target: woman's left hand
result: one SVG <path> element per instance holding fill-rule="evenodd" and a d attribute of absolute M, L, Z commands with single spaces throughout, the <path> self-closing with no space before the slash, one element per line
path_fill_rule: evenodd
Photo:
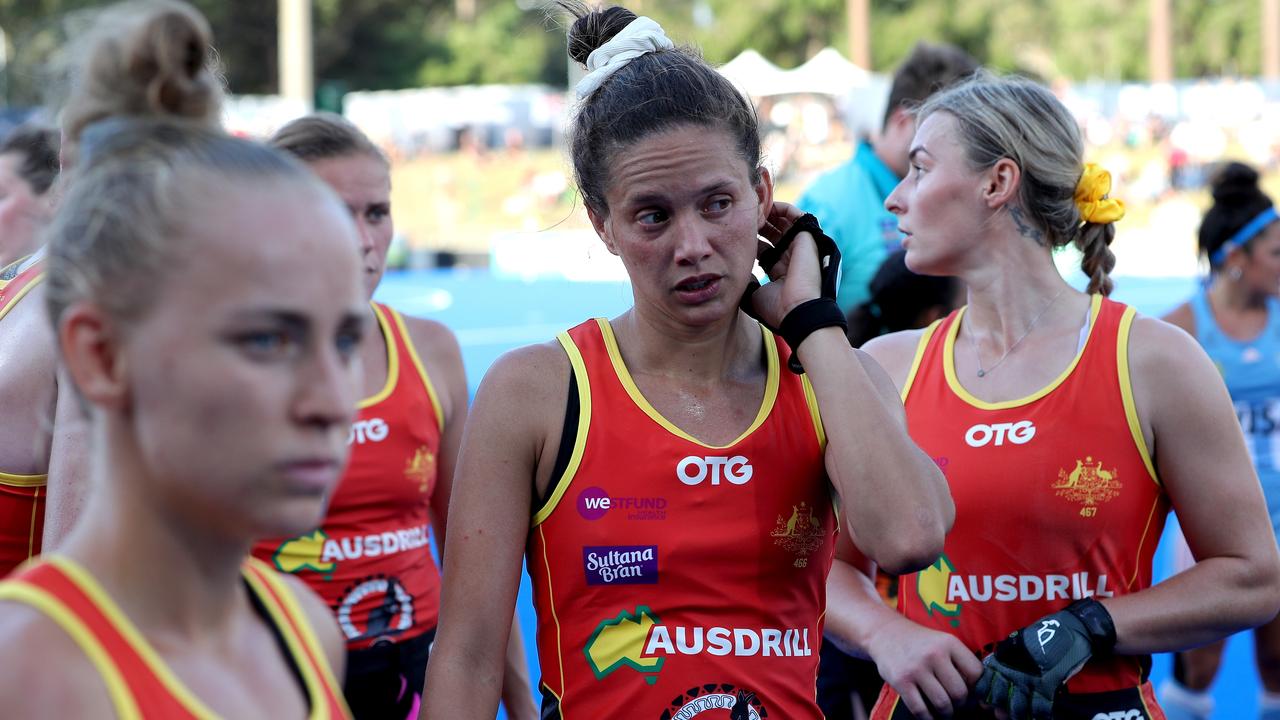
<path fill-rule="evenodd" d="M 803 302 L 821 297 L 821 270 L 816 242 L 808 232 L 801 232 L 795 238 L 779 260 L 768 271 L 770 282 L 764 285 L 752 295 L 752 303 L 757 314 L 768 324 L 776 328 L 790 311 Z M 771 248 L 804 213 L 789 203 L 775 202 L 764 225 L 758 233 L 765 239 L 759 241 L 757 256 Z"/>

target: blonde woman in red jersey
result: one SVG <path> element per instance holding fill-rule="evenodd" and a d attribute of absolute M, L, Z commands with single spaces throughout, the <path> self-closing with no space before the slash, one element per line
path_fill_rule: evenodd
<path fill-rule="evenodd" d="M 428 718 L 493 718 L 501 672 L 506 620 L 515 600 L 522 553 L 527 550 L 538 615 L 543 718 L 816 718 L 817 659 L 836 524 L 831 487 L 844 499 L 845 528 L 869 556 L 900 572 L 921 567 L 936 558 L 951 513 L 940 472 L 907 438 L 898 401 L 881 369 L 846 342 L 834 296 L 835 264 L 823 268 L 812 231 L 790 235 L 793 224 L 812 228 L 793 207 L 773 201 L 771 179 L 762 166 L 755 112 L 739 92 L 692 51 L 675 48 L 653 21 L 617 7 L 599 11 L 564 2 L 579 15 L 569 34 L 570 53 L 591 71 L 577 88 L 581 102 L 570 139 L 575 170 L 591 221 L 609 251 L 619 256 L 629 272 L 636 305 L 618 318 L 589 320 L 550 342 L 503 356 L 485 378 L 472 411 L 455 481 L 440 633 L 428 673 Z M 759 250 L 757 232 L 773 241 L 794 238 L 771 272 L 773 281 L 747 298 L 753 310 L 782 331 L 785 341 L 739 310 Z M 789 369 L 798 358 L 805 375 Z"/>
<path fill-rule="evenodd" d="M 452 332 L 438 322 L 406 316 L 383 304 L 370 301 L 365 321 L 374 331 L 361 346 L 364 399 L 348 439 L 353 455 L 321 526 L 302 535 L 259 542 L 254 554 L 282 571 L 297 574 L 325 599 L 339 620 L 348 648 L 345 694 L 356 718 L 416 718 L 431 644 L 434 638 L 439 610 L 440 578 L 428 540 L 432 528 L 443 546 L 453 471 L 469 398 L 459 346 Z M 291 121 L 272 137 L 270 144 L 304 161 L 342 199 L 356 225 L 366 296 L 371 299 L 385 271 L 387 252 L 393 236 L 390 166 L 385 156 L 359 129 L 339 116 L 321 113 Z M 512 720 L 536 718 L 519 627 L 511 633 L 503 698 Z"/>
<path fill-rule="evenodd" d="M 831 614 L 830 631 L 872 656 L 888 683 L 872 718 L 936 717 L 1093 718 L 1164 718 L 1147 681 L 1151 654 L 1199 645 L 1268 620 L 1280 606 L 1280 563 L 1261 495 L 1228 395 L 1212 363 L 1186 333 L 1107 299 L 1114 258 L 1108 247 L 1124 207 L 1111 197 L 1107 172 L 1086 163 L 1076 121 L 1049 91 L 1029 81 L 981 76 L 924 103 L 911 153 L 912 171 L 885 202 L 900 219 L 909 267 L 918 272 L 959 277 L 968 288 L 968 306 L 927 329 L 894 334 L 867 344 L 903 393 L 910 434 L 946 473 L 958 510 L 944 553 L 930 568 L 899 580 L 901 617 L 880 606 L 863 577 L 833 573 L 833 587 L 864 590 L 857 601 Z M 1200 564 L 1153 587 L 1151 561 L 1169 507 L 1177 510 Z M 1080 249 L 1089 292 L 1076 292 L 1058 275 L 1051 249 L 1070 244 Z"/>
<path fill-rule="evenodd" d="M 341 204 L 306 169 L 271 149 L 226 136 L 213 122 L 221 91 L 209 67 L 209 30 L 203 18 L 183 3 L 155 2 L 123 6 L 105 18 L 64 117 L 75 176 L 50 232 L 46 303 L 63 362 L 90 426 L 91 496 L 88 510 L 59 549 L 21 568 L 0 585 L 0 641 L 7 650 L 0 679 L 0 706 L 6 716 L 66 718 L 349 718 L 337 680 L 343 659 L 340 637 L 326 608 L 301 582 L 284 579 L 247 555 L 255 537 L 295 533 L 318 523 L 347 456 L 345 441 L 357 397 L 358 345 L 364 328 L 359 268 L 352 252 L 354 231 Z"/>

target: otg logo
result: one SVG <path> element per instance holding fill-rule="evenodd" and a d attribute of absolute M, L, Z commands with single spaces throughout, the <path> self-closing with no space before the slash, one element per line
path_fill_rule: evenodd
<path fill-rule="evenodd" d="M 710 485 L 719 485 L 722 478 L 735 485 L 744 485 L 753 477 L 753 469 L 746 457 L 740 455 L 727 458 L 723 457 L 709 457 L 688 456 L 677 464 L 676 473 L 679 480 L 685 485 L 695 486 L 700 484 L 710 477 Z"/>
<path fill-rule="evenodd" d="M 1014 423 L 978 424 L 969 428 L 965 435 L 965 441 L 971 447 L 980 448 L 992 443 L 996 446 L 1003 446 L 1006 440 L 1020 446 L 1030 441 L 1036 435 L 1036 428 L 1032 422 L 1024 420 Z"/>
<path fill-rule="evenodd" d="M 347 444 L 355 444 L 378 443 L 386 439 L 389 433 L 389 428 L 386 422 L 379 417 L 366 420 L 357 420 L 350 429 Z"/>

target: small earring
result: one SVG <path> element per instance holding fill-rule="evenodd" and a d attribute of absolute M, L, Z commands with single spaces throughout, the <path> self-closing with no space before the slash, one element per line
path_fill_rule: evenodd
<path fill-rule="evenodd" d="M 1231 280 L 1236 282 L 1240 281 L 1243 275 L 1242 269 L 1238 267 L 1233 267 L 1228 271 L 1228 275 Z"/>

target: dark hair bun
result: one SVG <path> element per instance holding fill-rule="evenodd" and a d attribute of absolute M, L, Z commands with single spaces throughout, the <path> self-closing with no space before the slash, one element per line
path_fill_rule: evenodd
<path fill-rule="evenodd" d="M 592 9 L 577 0 L 558 0 L 558 4 L 577 18 L 568 32 L 568 53 L 571 58 L 584 66 L 590 54 L 614 37 L 633 21 L 637 19 L 637 15 L 628 9 L 618 6 L 614 6 L 603 9 Z"/>
<path fill-rule="evenodd" d="M 1259 173 L 1250 166 L 1237 162 L 1229 162 L 1217 173 L 1212 182 L 1212 195 L 1215 203 L 1234 204 L 1255 199 L 1262 194 L 1259 185 Z"/>

